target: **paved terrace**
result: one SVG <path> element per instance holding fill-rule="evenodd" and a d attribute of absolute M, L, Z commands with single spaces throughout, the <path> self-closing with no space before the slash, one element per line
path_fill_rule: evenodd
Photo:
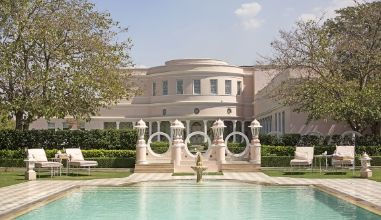
<path fill-rule="evenodd" d="M 58 195 L 62 195 L 72 189 L 85 186 L 118 186 L 146 181 L 190 180 L 195 180 L 196 176 L 174 176 L 170 173 L 135 173 L 125 178 L 101 179 L 77 181 L 70 181 L 60 180 L 62 181 L 43 180 L 31 181 L 6 187 L 0 188 L 0 219 L 14 218 L 14 214 L 50 200 Z M 204 180 L 232 180 L 262 184 L 277 185 L 310 185 L 318 188 L 324 191 L 335 195 L 350 202 L 373 211 L 381 215 L 381 183 L 365 179 L 312 179 L 279 177 L 270 177 L 260 172 L 251 172 L 249 173 L 241 172 L 235 173 L 224 173 L 224 175 L 218 175 L 204 176 Z"/>

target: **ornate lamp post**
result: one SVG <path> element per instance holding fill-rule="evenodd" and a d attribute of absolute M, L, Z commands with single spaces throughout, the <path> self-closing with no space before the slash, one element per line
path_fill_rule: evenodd
<path fill-rule="evenodd" d="M 221 164 L 226 162 L 225 159 L 225 153 L 226 147 L 225 143 L 223 139 L 223 134 L 225 126 L 222 120 L 219 119 L 213 123 L 212 129 L 214 138 L 212 146 L 214 147 L 216 154 L 216 156 L 217 162 L 221 163 Z"/>
<path fill-rule="evenodd" d="M 171 161 L 174 165 L 179 166 L 181 161 L 181 156 L 182 148 L 184 147 L 184 143 L 182 138 L 183 134 L 183 132 L 185 128 L 182 122 L 176 119 L 176 120 L 172 122 L 170 127 L 172 132 L 173 136 L 172 150 Z"/>
<path fill-rule="evenodd" d="M 36 172 L 34 170 L 35 164 L 35 160 L 32 156 L 28 154 L 28 156 L 26 160 L 23 160 L 26 162 L 26 166 L 25 179 L 28 180 L 36 180 Z"/>
<path fill-rule="evenodd" d="M 360 174 L 362 178 L 367 178 L 372 177 L 372 170 L 370 168 L 371 165 L 370 162 L 372 159 L 364 152 L 360 159 L 361 163 L 361 167 Z"/>
<path fill-rule="evenodd" d="M 146 159 L 146 155 L 147 147 L 146 143 L 144 139 L 145 131 L 147 127 L 145 122 L 141 119 L 140 119 L 134 127 L 138 132 L 138 138 L 136 146 L 136 163 L 139 164 L 145 164 L 147 163 Z"/>
<path fill-rule="evenodd" d="M 250 148 L 250 162 L 255 164 L 260 165 L 261 163 L 261 146 L 259 138 L 259 131 L 262 126 L 260 125 L 259 121 L 255 119 L 255 120 L 252 121 L 250 126 L 249 127 L 251 130 L 252 134 L 252 138 Z"/>

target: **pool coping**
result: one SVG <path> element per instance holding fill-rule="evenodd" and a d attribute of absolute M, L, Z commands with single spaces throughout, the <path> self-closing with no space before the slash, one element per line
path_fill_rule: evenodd
<path fill-rule="evenodd" d="M 34 209 L 61 198 L 82 188 L 93 187 L 122 187 L 140 183 L 143 182 L 155 182 L 170 181 L 170 182 L 182 180 L 195 180 L 195 176 L 178 176 L 174 178 L 166 178 L 133 180 L 129 177 L 122 178 L 106 179 L 85 180 L 87 181 L 75 180 L 68 180 L 63 182 L 72 183 L 72 187 L 59 189 L 57 192 L 49 194 L 38 199 L 32 200 L 25 204 L 17 206 L 17 205 L 2 213 L 0 213 L 0 219 L 12 219 L 22 215 Z M 381 206 L 357 197 L 331 187 L 316 183 L 310 183 L 307 181 L 312 179 L 305 179 L 305 183 L 279 183 L 275 181 L 278 177 L 270 177 L 266 175 L 268 179 L 267 181 L 259 180 L 243 179 L 228 177 L 224 174 L 210 179 L 208 177 L 208 181 L 215 181 L 222 180 L 269 186 L 310 186 L 324 192 L 371 212 L 381 216 Z M 29 182 L 12 185 L 21 188 Z M 273 182 L 269 181 L 268 180 L 274 180 Z M 338 184 L 342 184 L 339 181 Z"/>

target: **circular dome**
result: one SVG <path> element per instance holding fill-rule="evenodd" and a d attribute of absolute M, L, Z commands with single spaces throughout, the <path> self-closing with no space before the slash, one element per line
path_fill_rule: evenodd
<path fill-rule="evenodd" d="M 220 120 L 218 120 L 213 123 L 213 127 L 227 127 L 225 126 L 223 121 L 219 119 Z"/>
<path fill-rule="evenodd" d="M 250 126 L 248 127 L 253 128 L 259 128 L 263 126 L 261 126 L 259 121 L 255 119 L 255 120 L 252 121 Z"/>
<path fill-rule="evenodd" d="M 187 65 L 229 65 L 229 64 L 223 61 L 212 59 L 205 58 L 203 59 L 178 59 L 172 60 L 165 62 L 165 65 L 168 66 Z"/>
<path fill-rule="evenodd" d="M 184 129 L 185 128 L 182 122 L 176 119 L 177 120 L 173 121 L 170 127 L 173 128 L 183 128 Z"/>
<path fill-rule="evenodd" d="M 146 124 L 141 118 L 134 127 L 137 128 L 147 128 Z"/>

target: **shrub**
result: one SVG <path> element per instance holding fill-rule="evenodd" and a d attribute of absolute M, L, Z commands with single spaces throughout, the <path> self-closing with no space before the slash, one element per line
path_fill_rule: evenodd
<path fill-rule="evenodd" d="M 0 150 L 14 150 L 28 148 L 39 148 L 43 147 L 45 149 L 59 149 L 73 147 L 80 147 L 83 149 L 127 149 L 131 150 L 135 149 L 137 135 L 136 130 L 126 129 L 124 130 L 85 130 L 87 131 L 79 130 L 31 130 L 27 131 L 11 130 L 0 130 Z"/>
<path fill-rule="evenodd" d="M 150 145 L 151 149 L 156 153 L 161 154 L 167 152 L 167 151 L 169 148 L 169 142 L 163 141 L 154 141 L 156 142 L 151 142 Z"/>

